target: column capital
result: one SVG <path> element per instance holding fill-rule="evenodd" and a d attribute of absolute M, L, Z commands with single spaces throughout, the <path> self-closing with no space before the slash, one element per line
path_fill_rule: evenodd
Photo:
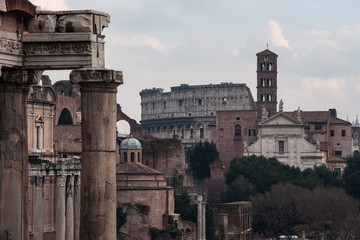
<path fill-rule="evenodd" d="M 103 83 L 114 84 L 118 85 L 123 84 L 123 76 L 121 71 L 117 71 L 108 69 L 77 69 L 79 70 L 75 70 L 71 71 L 70 76 L 70 81 L 75 84 L 92 83 Z"/>
<path fill-rule="evenodd" d="M 13 83 L 20 84 L 18 85 L 25 84 L 37 84 L 38 82 L 37 72 L 36 71 L 16 70 L 0 70 L 0 82 Z"/>
<path fill-rule="evenodd" d="M 43 186 L 44 181 L 44 177 L 40 176 L 34 176 L 33 179 L 34 184 L 35 182 L 35 186 L 39 187 Z"/>
<path fill-rule="evenodd" d="M 61 187 L 65 187 L 66 183 L 66 176 L 57 176 L 56 180 L 57 186 Z"/>

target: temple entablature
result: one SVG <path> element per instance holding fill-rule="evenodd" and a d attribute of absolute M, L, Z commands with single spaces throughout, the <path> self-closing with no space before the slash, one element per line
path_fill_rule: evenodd
<path fill-rule="evenodd" d="M 110 24 L 110 16 L 102 12 L 91 10 L 78 10 L 74 11 L 37 11 L 33 18 L 19 18 L 10 12 L 0 12 L 0 66 L 8 68 L 42 69 L 40 70 L 55 69 L 101 68 L 105 68 L 104 53 L 104 36 L 101 32 Z M 2 21 L 14 21 L 13 27 L 2 28 Z"/>

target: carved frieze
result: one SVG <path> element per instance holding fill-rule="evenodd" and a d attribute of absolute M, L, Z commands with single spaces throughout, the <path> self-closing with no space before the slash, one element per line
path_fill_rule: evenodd
<path fill-rule="evenodd" d="M 24 54 L 27 55 L 44 55 L 65 54 L 91 54 L 92 52 L 92 43 L 90 42 L 44 42 L 42 43 L 28 43 L 24 44 Z"/>
<path fill-rule="evenodd" d="M 0 39 L 0 52 L 9 53 L 17 54 L 21 54 L 21 43 L 19 41 L 7 39 Z"/>

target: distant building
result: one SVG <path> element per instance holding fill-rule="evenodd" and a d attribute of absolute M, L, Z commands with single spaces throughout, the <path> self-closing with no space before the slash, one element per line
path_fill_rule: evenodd
<path fill-rule="evenodd" d="M 244 155 L 251 155 L 264 156 L 268 158 L 276 158 L 281 162 L 288 165 L 298 167 L 302 170 L 322 165 L 322 154 L 320 151 L 320 143 L 313 144 L 306 140 L 305 130 L 306 124 L 296 119 L 291 118 L 281 112 L 271 117 L 264 120 L 258 124 L 258 140 L 252 144 L 248 146 L 246 142 L 244 144 Z"/>
<path fill-rule="evenodd" d="M 216 117 L 217 111 L 232 110 L 255 110 L 256 108 L 250 89 L 244 84 L 222 83 L 220 84 L 215 84 L 191 86 L 186 84 L 176 87 L 171 87 L 171 92 L 163 92 L 163 89 L 147 89 L 140 92 L 142 113 L 141 116 L 141 126 L 155 137 L 162 138 L 171 138 L 175 135 L 178 135 L 182 141 L 185 153 L 193 147 L 198 141 L 216 141 Z"/>

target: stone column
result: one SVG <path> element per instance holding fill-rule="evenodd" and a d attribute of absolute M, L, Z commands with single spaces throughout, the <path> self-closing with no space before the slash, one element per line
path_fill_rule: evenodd
<path fill-rule="evenodd" d="M 202 240 L 206 240 L 206 202 L 203 202 L 202 205 Z"/>
<path fill-rule="evenodd" d="M 202 225 L 203 227 L 202 220 L 203 220 L 202 215 L 202 199 L 203 199 L 202 195 L 198 194 L 197 197 L 197 239 L 202 240 Z"/>
<path fill-rule="evenodd" d="M 56 240 L 65 240 L 65 226 L 66 228 L 65 221 L 65 195 L 66 177 L 61 175 L 59 175 L 56 180 L 57 184 L 56 183 L 57 188 L 56 195 Z"/>
<path fill-rule="evenodd" d="M 28 239 L 29 235 L 28 207 L 27 203 L 28 175 L 28 156 L 27 133 L 27 122 L 26 113 L 27 95 L 30 84 L 36 83 L 36 79 L 34 74 L 26 71 L 2 71 L 2 73 L 0 68 L 0 239 L 14 239 L 21 240 Z"/>
<path fill-rule="evenodd" d="M 33 226 L 34 240 L 42 240 L 43 238 L 43 190 L 44 178 L 40 176 L 36 176 L 35 178 L 34 176 L 35 190 L 33 205 Z"/>
<path fill-rule="evenodd" d="M 65 220 L 66 224 L 65 239 L 68 240 L 74 240 L 74 215 L 73 200 L 74 176 L 69 176 L 68 178 L 66 192 L 66 205 Z"/>
<path fill-rule="evenodd" d="M 75 178 L 74 185 L 74 240 L 79 240 L 80 228 L 80 202 L 81 198 L 80 191 L 80 176 L 76 176 Z"/>
<path fill-rule="evenodd" d="M 117 86 L 122 83 L 122 73 L 114 70 L 98 69 L 83 69 L 81 70 L 73 70 L 70 75 L 70 79 L 72 83 L 79 83 L 81 87 L 81 108 L 82 141 L 81 196 L 80 235 L 80 239 L 85 240 L 116 240 L 116 131 L 116 121 L 117 113 L 116 100 Z"/>

